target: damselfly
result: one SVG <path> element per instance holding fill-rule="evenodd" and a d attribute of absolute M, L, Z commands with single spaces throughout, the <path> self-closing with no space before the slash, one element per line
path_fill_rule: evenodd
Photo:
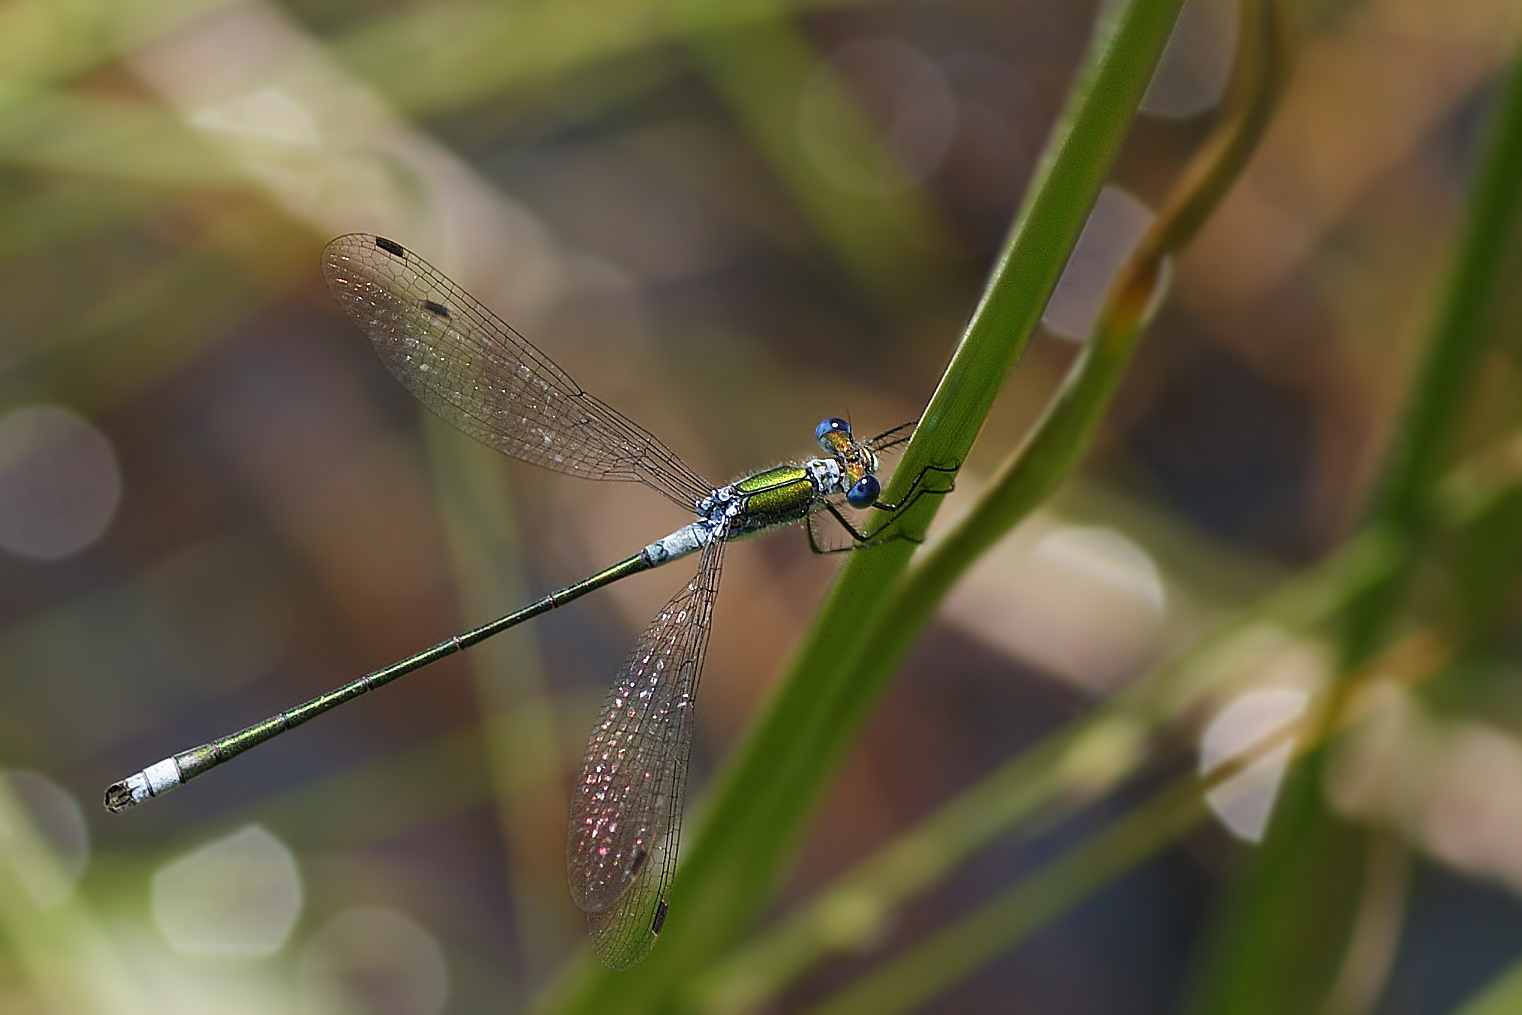
<path fill-rule="evenodd" d="M 624 969 L 646 955 L 667 916 L 666 895 L 675 867 L 692 734 L 693 696 L 702 668 L 725 546 L 732 539 L 803 520 L 816 550 L 814 519 L 829 515 L 850 533 L 855 546 L 872 541 L 878 531 L 860 532 L 840 507 L 896 512 L 919 492 L 919 481 L 899 504 L 881 503 L 877 453 L 907 441 L 914 423 L 859 442 L 844 419 L 829 418 L 817 425 L 815 439 L 825 456 L 771 468 L 722 487 L 705 481 L 651 434 L 579 387 L 565 372 L 484 306 L 399 243 L 369 234 L 348 234 L 329 243 L 321 263 L 329 289 L 373 342 L 383 361 L 420 402 L 464 433 L 512 457 L 577 477 L 640 482 L 695 513 L 696 519 L 618 563 L 524 607 L 226 737 L 174 755 L 108 788 L 105 805 L 115 812 L 166 792 L 278 735 L 379 686 L 618 580 L 696 552 L 700 558 L 694 578 L 664 607 L 636 644 L 598 716 L 573 793 L 567 848 L 570 895 L 587 916 L 594 951 L 607 966 Z"/>

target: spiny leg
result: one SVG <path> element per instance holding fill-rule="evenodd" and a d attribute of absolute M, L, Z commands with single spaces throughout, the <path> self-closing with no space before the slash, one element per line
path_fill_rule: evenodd
<path fill-rule="evenodd" d="M 814 526 L 816 521 L 820 516 L 816 514 L 809 515 L 805 520 L 805 528 L 809 541 L 811 552 L 822 555 L 849 552 L 867 545 L 868 536 L 858 530 L 848 518 L 833 504 L 826 502 L 825 507 L 834 518 L 839 526 L 851 534 L 853 541 L 842 546 L 823 545 L 816 535 Z"/>
<path fill-rule="evenodd" d="M 832 503 L 827 502 L 824 506 L 843 529 L 851 534 L 853 542 L 845 546 L 833 547 L 822 546 L 816 537 L 814 526 L 815 514 L 808 517 L 805 526 L 812 551 L 819 554 L 839 553 L 899 540 L 906 540 L 916 544 L 923 543 L 923 538 L 897 533 L 883 537 L 882 533 L 890 527 L 903 511 L 914 504 L 924 494 L 943 495 L 952 491 L 954 484 L 942 489 L 924 488 L 923 481 L 929 472 L 955 474 L 956 468 L 932 465 L 926 465 L 917 475 L 907 495 L 896 504 L 874 503 L 871 507 L 889 512 L 891 516 L 881 525 L 867 532 L 862 532 Z"/>
<path fill-rule="evenodd" d="M 959 467 L 948 467 L 931 464 L 923 467 L 912 482 L 908 492 L 896 503 L 874 503 L 871 507 L 887 512 L 888 516 L 882 524 L 872 529 L 860 542 L 864 545 L 875 545 L 897 539 L 906 539 L 917 544 L 923 542 L 923 537 L 917 538 L 899 534 L 883 537 L 883 533 L 895 524 L 897 520 L 923 496 L 927 494 L 941 496 L 952 492 L 955 487 L 954 479 L 945 488 L 929 488 L 924 485 L 925 477 L 932 472 L 954 476 Z"/>
<path fill-rule="evenodd" d="M 949 467 L 930 464 L 923 467 L 915 478 L 905 496 L 897 504 L 880 501 L 871 504 L 872 508 L 888 512 L 895 516 L 912 505 L 922 494 L 946 494 L 955 489 L 954 479 L 949 486 L 942 489 L 927 489 L 922 485 L 925 478 L 931 471 L 954 476 L 959 470 L 960 466 Z M 881 527 L 874 531 L 881 531 Z"/>

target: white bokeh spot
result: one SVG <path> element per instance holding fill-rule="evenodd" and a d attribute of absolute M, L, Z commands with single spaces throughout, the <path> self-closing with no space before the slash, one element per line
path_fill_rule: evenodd
<path fill-rule="evenodd" d="M 270 954 L 282 948 L 298 917 L 303 901 L 302 883 L 291 850 L 263 828 L 253 824 L 202 847 L 162 867 L 153 877 L 152 909 L 155 922 L 170 945 L 183 953 L 254 957 Z"/>
<path fill-rule="evenodd" d="M 0 770 L 0 865 L 10 868 L 10 873 L 39 910 L 50 909 L 67 899 L 73 892 L 87 864 L 90 851 L 88 829 L 78 801 L 58 784 L 36 772 L 24 770 Z"/>
<path fill-rule="evenodd" d="M 1306 692 L 1291 688 L 1265 688 L 1244 693 L 1225 707 L 1207 727 L 1200 747 L 1200 773 L 1205 776 L 1249 751 L 1302 716 L 1310 699 Z M 1207 801 L 1222 823 L 1238 838 L 1254 842 L 1261 840 L 1294 748 L 1293 740 L 1288 739 L 1263 751 L 1243 768 L 1207 793 Z"/>

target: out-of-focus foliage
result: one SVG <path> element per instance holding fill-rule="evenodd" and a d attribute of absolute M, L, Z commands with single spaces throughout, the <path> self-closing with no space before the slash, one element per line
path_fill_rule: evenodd
<path fill-rule="evenodd" d="M 1290 47 L 1267 135 L 1192 243 L 1166 267 L 1167 290 L 1074 475 L 961 576 L 930 622 L 878 632 L 848 606 L 913 596 L 1025 459 L 1012 458 L 1076 368 L 1114 269 L 1253 96 L 1220 97 L 1264 5 L 1190 0 L 1138 116 L 1103 70 L 1149 65 L 1145 18 L 1171 15 L 1168 3 L 805 3 L 16 0 L 0 10 L 0 1012 L 497 1012 L 576 1003 L 712 1010 L 1178 1011 L 1485 1012 L 1508 1010 L 1522 953 L 1522 753 L 1517 435 L 1522 107 L 1515 0 L 1284 4 Z M 661 499 L 512 466 L 421 416 L 318 284 L 315 255 L 329 236 L 361 229 L 396 237 L 462 281 L 602 398 L 642 422 L 713 480 L 807 452 L 817 419 L 842 414 L 867 433 L 922 415 L 992 277 L 1037 299 L 1065 261 L 1069 270 L 1011 374 L 996 356 L 940 393 L 926 435 L 962 467 L 925 544 L 864 553 L 819 613 L 836 566 L 786 534 L 731 547 L 703 686 L 686 850 L 695 861 L 649 964 L 619 978 L 589 971 L 582 921 L 563 890 L 564 793 L 599 696 L 640 628 L 686 575 L 655 573 L 612 588 L 321 720 L 165 799 L 118 817 L 99 809 L 100 788 L 137 767 L 268 714 L 616 560 L 683 521 Z M 1125 137 L 1113 167 L 1103 144 L 1057 179 L 1039 168 L 1068 142 Z M 1021 348 L 1021 322 L 981 316 L 986 337 Z M 1108 180 L 1071 261 L 1066 246 L 1099 182 Z M 1061 214 L 1016 216 L 1055 194 Z M 998 391 L 986 423 L 964 407 Z M 1012 228 L 1019 259 L 994 265 Z"/>

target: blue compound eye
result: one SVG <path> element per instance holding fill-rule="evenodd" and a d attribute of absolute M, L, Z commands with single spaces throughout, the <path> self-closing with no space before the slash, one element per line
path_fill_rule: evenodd
<path fill-rule="evenodd" d="M 880 485 L 877 479 L 869 474 L 857 481 L 846 494 L 846 500 L 849 505 L 855 508 L 864 508 L 869 507 L 877 501 L 881 491 Z"/>
<path fill-rule="evenodd" d="M 849 424 L 843 419 L 836 417 L 829 417 L 820 422 L 815 431 L 816 442 L 820 444 L 826 450 L 832 450 L 825 442 L 826 436 L 832 433 L 842 433 L 849 437 L 851 432 Z"/>

